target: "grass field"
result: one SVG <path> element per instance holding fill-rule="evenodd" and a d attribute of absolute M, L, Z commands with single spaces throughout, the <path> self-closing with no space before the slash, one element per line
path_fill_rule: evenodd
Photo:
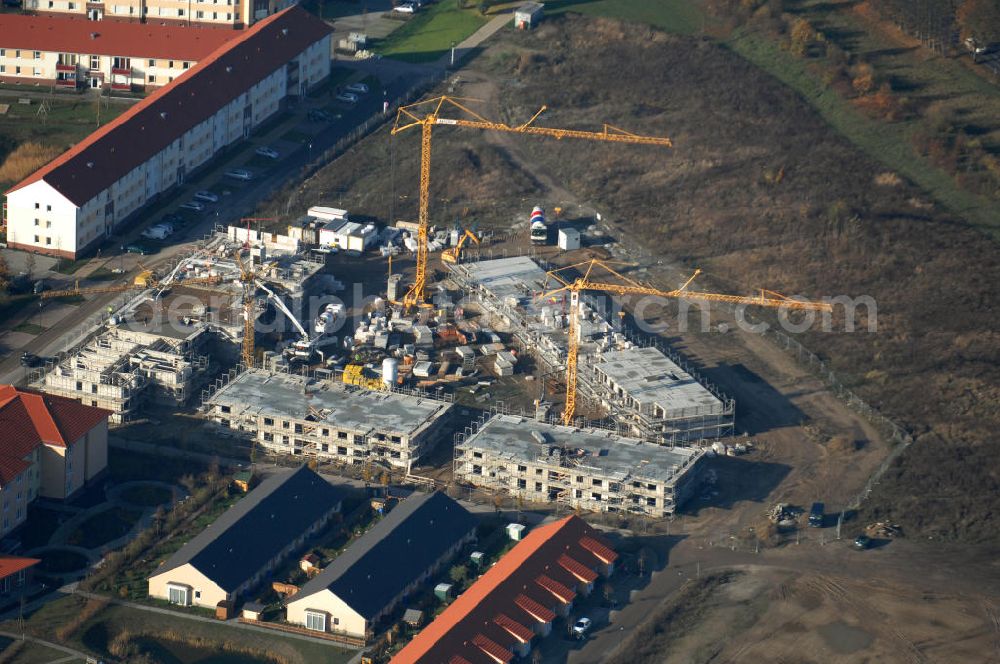
<path fill-rule="evenodd" d="M 89 548 L 101 546 L 122 536 L 129 532 L 141 516 L 141 511 L 119 507 L 115 507 L 92 517 L 85 521 L 69 535 L 68 543 Z"/>
<path fill-rule="evenodd" d="M 427 62 L 436 60 L 448 52 L 453 43 L 457 44 L 467 38 L 488 21 L 490 17 L 484 17 L 475 9 L 458 9 L 454 0 L 438 0 L 440 1 L 425 8 L 386 38 L 375 45 L 376 52 L 387 57 L 412 62 Z"/>
<path fill-rule="evenodd" d="M 915 182 L 951 211 L 984 230 L 1000 234 L 1000 203 L 961 189 L 950 174 L 930 163 L 916 152 L 910 140 L 919 125 L 919 121 L 891 123 L 869 118 L 809 70 L 807 62 L 782 49 L 773 38 L 750 31 L 739 31 L 725 44 L 732 50 L 775 77 L 796 91 L 834 128 L 871 157 Z M 974 74 L 963 72 L 964 76 L 952 78 L 952 93 L 940 92 L 954 96 L 964 94 L 959 88 L 959 82 Z"/>
<path fill-rule="evenodd" d="M 568 12 L 574 12 L 591 16 L 600 16 L 644 23 L 676 34 L 693 34 L 701 30 L 706 19 L 704 14 L 692 0 L 548 0 L 545 4 L 545 15 L 552 16 Z"/>
<path fill-rule="evenodd" d="M 70 99 L 55 97 L 50 102 L 50 111 L 44 115 L 39 115 L 40 100 L 32 99 L 32 105 L 19 105 L 17 93 L 0 96 L 0 103 L 9 104 L 8 112 L 0 116 L 0 166 L 19 145 L 32 141 L 47 147 L 54 147 L 61 151 L 81 140 L 98 127 L 97 102 L 89 97 L 74 97 Z M 100 108 L 100 125 L 105 124 L 129 108 L 129 104 L 120 103 L 102 104 Z M 0 189 L 5 189 L 16 182 L 10 180 L 0 181 Z"/>

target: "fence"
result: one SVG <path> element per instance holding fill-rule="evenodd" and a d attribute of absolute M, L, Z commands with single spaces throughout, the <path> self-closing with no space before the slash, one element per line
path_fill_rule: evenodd
<path fill-rule="evenodd" d="M 357 648 L 362 648 L 366 646 L 366 640 L 342 634 L 318 631 L 296 626 L 250 619 L 251 618 L 238 617 L 238 622 L 266 629 L 308 636 L 313 638 L 336 642 L 345 645 Z"/>

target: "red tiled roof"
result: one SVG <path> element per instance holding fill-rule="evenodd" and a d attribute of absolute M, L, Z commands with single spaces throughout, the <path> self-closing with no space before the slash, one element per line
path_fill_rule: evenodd
<path fill-rule="evenodd" d="M 548 576 L 543 574 L 536 579 L 536 583 L 548 591 L 565 604 L 572 602 L 576 595 L 574 591 Z"/>
<path fill-rule="evenodd" d="M 606 564 L 613 563 L 619 555 L 609 547 L 595 539 L 590 537 L 583 537 L 580 541 L 580 545 L 589 551 Z"/>
<path fill-rule="evenodd" d="M 516 648 L 536 623 L 552 621 L 556 615 L 549 607 L 559 606 L 560 601 L 538 581 L 544 577 L 561 586 L 575 586 L 580 582 L 558 562 L 563 557 L 569 557 L 580 566 L 584 560 L 599 565 L 599 559 L 579 543 L 585 536 L 605 545 L 597 531 L 575 515 L 536 528 L 503 557 L 392 659 L 392 664 L 439 664 L 443 662 L 457 663 L 461 660 L 478 664 L 487 660 L 484 651 L 473 642 L 479 636 L 507 649 Z M 520 634 L 510 630 L 507 619 L 521 627 Z"/>
<path fill-rule="evenodd" d="M 580 580 L 586 583 L 592 583 L 598 576 L 594 571 L 567 555 L 563 554 L 558 561 L 559 565 L 568 571 Z"/>
<path fill-rule="evenodd" d="M 456 655 L 448 660 L 448 664 L 473 664 L 466 659 L 460 656 Z"/>
<path fill-rule="evenodd" d="M 0 385 L 0 454 L 0 484 L 6 484 L 31 465 L 24 459 L 38 446 L 42 444 L 65 447 L 73 444 L 110 415 L 110 411 L 83 405 L 75 400 L 16 388 L 10 385 Z"/>
<path fill-rule="evenodd" d="M 509 632 L 522 643 L 527 643 L 534 636 L 534 632 L 529 628 L 516 621 L 503 613 L 501 613 L 494 617 L 494 622 L 502 628 Z"/>
<path fill-rule="evenodd" d="M 518 595 L 514 601 L 515 605 L 519 607 L 538 621 L 541 622 L 551 622 L 555 619 L 556 615 L 553 611 L 525 595 Z"/>
<path fill-rule="evenodd" d="M 78 207 L 82 205 L 163 150 L 186 132 L 203 122 L 309 46 L 332 32 L 330 26 L 300 7 L 294 6 L 257 23 L 217 49 L 182 76 L 156 91 L 9 190 L 9 194 L 42 179 Z"/>
<path fill-rule="evenodd" d="M 207 56 L 225 43 L 240 36 L 238 31 L 178 25 L 160 25 L 107 21 L 97 23 L 81 18 L 11 14 L 0 14 L 0 48 L 78 54 L 168 59 L 197 61 Z"/>
<path fill-rule="evenodd" d="M 513 653 L 490 639 L 478 633 L 472 640 L 472 643 L 490 657 L 500 664 L 508 664 L 514 657 Z"/>
<path fill-rule="evenodd" d="M 16 573 L 40 563 L 40 559 L 29 558 L 10 556 L 0 556 L 0 579 L 8 577 Z"/>

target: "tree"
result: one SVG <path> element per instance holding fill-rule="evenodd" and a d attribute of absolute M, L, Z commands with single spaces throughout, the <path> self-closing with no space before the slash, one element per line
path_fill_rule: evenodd
<path fill-rule="evenodd" d="M 457 584 L 462 584 L 468 577 L 468 568 L 464 565 L 456 565 L 451 568 L 449 574 L 450 578 Z"/>
<path fill-rule="evenodd" d="M 797 55 L 802 56 L 806 55 L 809 48 L 814 38 L 815 33 L 810 23 L 805 18 L 798 18 L 793 24 L 790 35 L 792 52 Z"/>
<path fill-rule="evenodd" d="M 869 64 L 865 63 L 858 66 L 854 77 L 852 80 L 852 86 L 857 93 L 862 96 L 869 94 L 875 87 L 875 77 L 873 67 Z"/>
<path fill-rule="evenodd" d="M 4 293 L 9 289 L 11 273 L 9 266 L 4 257 L 0 254 L 0 294 Z"/>
<path fill-rule="evenodd" d="M 36 258 L 34 253 L 27 253 L 25 265 L 25 270 L 27 275 L 27 279 L 29 282 L 33 280 L 33 276 L 36 264 Z"/>

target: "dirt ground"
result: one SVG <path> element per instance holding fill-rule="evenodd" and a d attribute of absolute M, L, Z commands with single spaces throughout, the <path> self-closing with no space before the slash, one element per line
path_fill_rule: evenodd
<path fill-rule="evenodd" d="M 861 583 L 840 577 L 747 565 L 732 575 L 696 604 L 688 602 L 670 620 L 681 628 L 675 629 L 665 624 L 655 641 L 655 658 L 633 654 L 619 661 L 677 663 L 699 661 L 733 662 L 758 661 L 807 663 L 812 662 L 986 662 L 999 637 L 996 606 L 987 599 L 950 594 L 927 593 L 889 583 Z"/>

